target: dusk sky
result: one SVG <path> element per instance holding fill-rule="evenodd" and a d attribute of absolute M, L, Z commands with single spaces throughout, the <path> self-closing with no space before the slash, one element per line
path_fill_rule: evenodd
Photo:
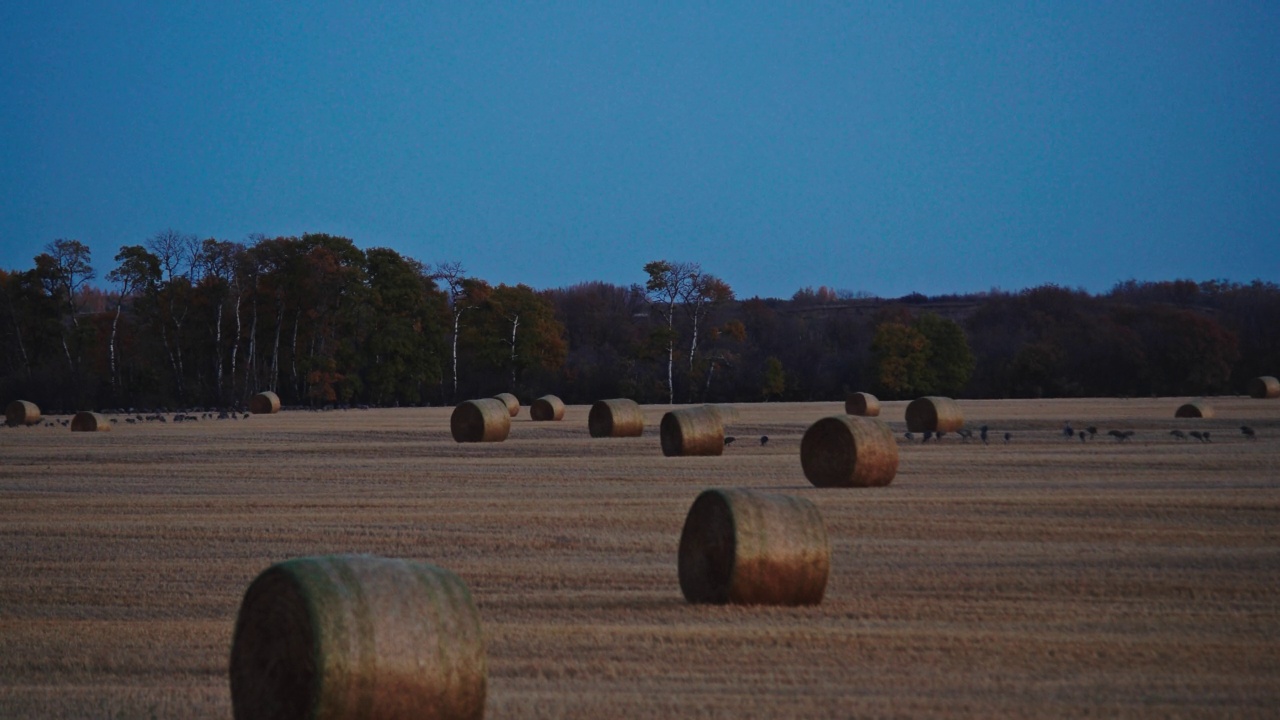
<path fill-rule="evenodd" d="M 1280 2 L 724 2 L 630 3 L 50 2 L 0 5 L 0 268 L 25 269 L 50 240 L 72 237 L 90 244 L 101 285 L 117 251 L 166 229 L 227 240 L 318 232 L 349 236 L 361 248 L 384 246 L 429 263 L 458 259 L 475 277 L 547 289 L 595 279 L 624 285 L 644 281 L 643 264 L 658 258 L 699 262 L 744 296 L 790 297 L 800 286 L 823 286 L 890 296 L 1022 288 L 1051 283 L 1103 292 L 1122 279 L 1280 280 Z"/>

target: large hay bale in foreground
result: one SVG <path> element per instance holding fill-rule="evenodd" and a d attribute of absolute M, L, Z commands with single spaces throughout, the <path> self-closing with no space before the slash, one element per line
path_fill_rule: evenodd
<path fill-rule="evenodd" d="M 912 401 L 906 408 L 905 417 L 909 431 L 916 432 L 953 432 L 962 428 L 964 424 L 963 414 L 957 402 L 951 398 L 935 396 L 925 396 Z"/>
<path fill-rule="evenodd" d="M 740 410 L 735 406 L 727 404 L 706 404 L 705 408 L 715 413 L 720 419 L 722 426 L 726 426 L 739 423 L 740 421 Z"/>
<path fill-rule="evenodd" d="M 1261 399 L 1269 399 L 1280 398 L 1280 380 L 1272 376 L 1259 376 L 1250 381 L 1249 392 L 1252 398 Z"/>
<path fill-rule="evenodd" d="M 101 414 L 89 411 L 81 411 L 75 415 L 70 425 L 70 430 L 74 432 L 90 432 L 111 431 L 111 425 L 107 418 Z"/>
<path fill-rule="evenodd" d="M 719 414 L 716 410 L 705 407 L 696 407 L 670 411 L 663 416 L 660 425 L 660 434 L 662 450 L 665 456 L 720 456 L 724 449 L 724 430 Z"/>
<path fill-rule="evenodd" d="M 465 401 L 457 406 L 451 416 L 451 432 L 455 442 L 501 442 L 507 438 L 510 430 L 511 418 L 508 408 L 502 401 L 494 398 Z"/>
<path fill-rule="evenodd" d="M 235 626 L 229 673 L 234 716 L 239 720 L 302 718 L 483 718 L 487 677 L 487 663 L 479 615 L 466 585 L 452 572 L 423 563 L 363 556 L 330 556 L 293 559 L 271 566 L 255 579 L 244 595 Z"/>
<path fill-rule="evenodd" d="M 1214 410 L 1209 404 L 1202 400 L 1197 400 L 1180 405 L 1175 412 L 1175 418 L 1210 418 L 1214 417 Z"/>
<path fill-rule="evenodd" d="M 741 489 L 710 489 L 700 494 L 688 512 L 680 540 L 678 566 L 680 586 L 685 597 L 690 603 L 801 605 L 819 604 L 823 597 L 830 570 L 830 548 L 825 525 L 816 507 L 805 499 Z"/>
<path fill-rule="evenodd" d="M 521 408 L 520 403 L 518 399 L 514 394 L 508 393 L 501 393 L 493 397 L 502 401 L 507 408 L 511 417 L 517 417 Z"/>
<path fill-rule="evenodd" d="M 265 391 L 256 394 L 251 397 L 249 401 L 249 409 L 252 414 L 271 414 L 278 413 L 281 408 L 281 403 L 277 393 L 270 391 Z"/>
<path fill-rule="evenodd" d="M 845 404 L 845 411 L 847 415 L 866 417 L 877 417 L 880 413 L 880 403 L 877 397 L 869 393 L 863 392 L 856 392 L 848 395 Z"/>
<path fill-rule="evenodd" d="M 6 424 L 10 426 L 31 425 L 39 423 L 42 417 L 39 407 L 34 403 L 23 400 L 14 400 L 6 407 Z"/>
<path fill-rule="evenodd" d="M 822 418 L 810 426 L 803 436 L 800 451 L 804 475 L 816 487 L 875 487 L 888 485 L 894 479 L 899 463 L 899 452 L 891 428 L 880 420 L 844 415 Z"/>
<path fill-rule="evenodd" d="M 545 395 L 533 401 L 530 407 L 530 418 L 535 421 L 559 421 L 563 419 L 565 411 L 565 404 L 556 395 Z"/>
<path fill-rule="evenodd" d="M 629 399 L 621 398 L 596 401 L 589 412 L 588 423 L 590 437 L 597 438 L 639 437 L 643 434 L 644 424 L 644 414 L 639 404 Z"/>

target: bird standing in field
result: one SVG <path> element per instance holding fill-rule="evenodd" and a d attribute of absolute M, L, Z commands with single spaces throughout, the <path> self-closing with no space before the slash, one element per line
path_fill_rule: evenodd
<path fill-rule="evenodd" d="M 1190 431 L 1188 434 L 1190 437 L 1203 442 L 1203 435 L 1198 431 Z"/>
<path fill-rule="evenodd" d="M 1096 435 L 1098 431 L 1096 426 L 1089 426 L 1085 429 L 1089 435 L 1091 440 Z"/>
<path fill-rule="evenodd" d="M 914 440 L 915 436 L 912 432 L 908 431 L 904 433 L 904 437 L 907 441 L 911 441 Z"/>
<path fill-rule="evenodd" d="M 1181 441 L 1185 441 L 1187 439 L 1187 435 L 1183 431 L 1175 429 L 1170 431 L 1170 435 L 1176 439 Z"/>
<path fill-rule="evenodd" d="M 768 436 L 766 434 L 765 436 L 761 436 L 760 441 L 760 445 L 763 446 L 767 444 L 769 440 Z"/>
<path fill-rule="evenodd" d="M 1249 426 L 1241 426 L 1240 428 L 1243 435 L 1247 438 L 1251 440 L 1256 440 L 1257 438 L 1254 429 Z"/>
<path fill-rule="evenodd" d="M 736 437 L 732 436 L 724 437 L 724 445 L 726 446 L 730 445 L 736 441 Z"/>
<path fill-rule="evenodd" d="M 933 436 L 933 431 L 925 431 L 923 434 L 922 444 L 927 443 Z"/>
<path fill-rule="evenodd" d="M 1007 445 L 1010 442 L 1013 436 L 1011 432 L 1007 432 L 1005 433 L 1004 434 L 1004 441 Z"/>
<path fill-rule="evenodd" d="M 1075 432 L 1068 421 L 1064 425 L 1062 432 L 1063 436 L 1067 439 L 1071 439 L 1075 436 Z"/>
<path fill-rule="evenodd" d="M 988 426 L 984 424 L 980 428 L 980 438 L 985 446 L 988 442 Z"/>

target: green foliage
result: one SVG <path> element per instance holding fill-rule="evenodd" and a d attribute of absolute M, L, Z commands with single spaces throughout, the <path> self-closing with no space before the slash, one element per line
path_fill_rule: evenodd
<path fill-rule="evenodd" d="M 929 341 L 921 332 L 913 327 L 897 322 L 885 322 L 877 326 L 871 345 L 871 353 L 874 369 L 875 387 L 878 394 L 888 399 L 900 399 L 926 394 L 932 391 L 934 376 L 929 367 Z"/>
<path fill-rule="evenodd" d="M 956 322 L 926 311 L 915 319 L 911 327 L 928 341 L 924 349 L 926 369 L 922 377 L 920 394 L 958 395 L 969 382 L 975 368 L 975 359 L 963 330 Z"/>
<path fill-rule="evenodd" d="M 764 400 L 780 399 L 786 390 L 786 378 L 782 362 L 776 357 L 771 356 L 765 359 L 761 382 L 761 395 Z"/>

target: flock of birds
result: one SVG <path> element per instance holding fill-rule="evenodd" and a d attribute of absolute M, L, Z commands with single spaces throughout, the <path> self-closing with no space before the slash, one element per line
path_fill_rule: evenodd
<path fill-rule="evenodd" d="M 229 420 L 233 421 L 246 420 L 251 417 L 251 413 L 234 410 L 224 410 L 220 411 L 182 411 L 173 413 L 171 418 L 166 412 L 154 412 L 145 414 L 130 412 L 123 419 L 126 424 L 153 423 L 169 423 L 198 422 L 202 420 Z M 69 427 L 71 420 L 67 418 L 50 418 L 34 425 L 19 425 L 19 427 L 27 427 L 64 428 Z M 107 418 L 111 424 L 118 424 L 120 420 L 119 416 Z M 115 411 L 116 414 L 122 414 L 126 411 Z"/>
<path fill-rule="evenodd" d="M 1096 425 L 1077 430 L 1067 421 L 1060 432 L 1068 440 L 1078 438 L 1082 443 L 1091 441 L 1097 436 L 1099 431 Z M 1211 442 L 1211 432 L 1194 430 L 1185 432 L 1176 428 L 1168 433 L 1178 441 L 1192 439 L 1202 442 Z M 1107 430 L 1106 434 L 1119 442 L 1126 442 L 1136 435 L 1136 430 Z M 948 433 L 924 431 L 921 443 L 926 443 L 933 439 L 940 441 Z M 1241 433 L 1247 440 L 1257 440 L 1257 432 L 1251 426 L 1243 425 L 1240 428 Z M 979 427 L 979 438 L 985 444 L 989 444 L 990 430 L 986 424 Z M 966 429 L 961 429 L 955 432 L 965 443 L 973 438 L 973 431 Z M 1006 431 L 1003 435 L 1004 443 L 1013 441 L 1013 434 Z M 915 433 L 908 431 L 903 436 L 908 441 L 913 441 L 916 437 Z"/>
<path fill-rule="evenodd" d="M 733 444 L 737 439 L 736 437 L 732 436 L 726 436 L 724 439 L 724 445 L 728 446 Z M 764 447 L 769 442 L 769 438 L 766 434 L 759 437 L 759 444 Z"/>

